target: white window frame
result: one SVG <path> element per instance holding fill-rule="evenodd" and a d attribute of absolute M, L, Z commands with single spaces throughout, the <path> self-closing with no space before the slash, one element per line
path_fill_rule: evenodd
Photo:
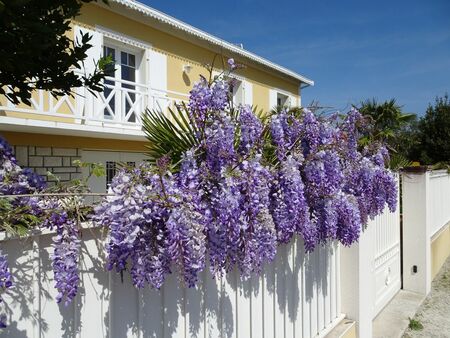
<path fill-rule="evenodd" d="M 277 91 L 277 107 L 289 107 L 290 105 L 290 96 L 284 93 Z M 281 101 L 279 104 L 279 100 Z"/>
<path fill-rule="evenodd" d="M 233 106 L 237 107 L 239 105 L 244 105 L 246 101 L 245 94 L 245 83 L 247 82 L 245 77 L 239 75 L 233 74 L 229 74 L 228 77 L 238 82 L 239 84 L 237 88 L 233 88 L 232 98 L 232 102 Z M 220 75 L 222 73 L 221 72 L 214 70 L 212 73 L 213 78 Z M 240 95 L 240 97 L 237 96 Z"/>
<path fill-rule="evenodd" d="M 136 90 L 142 90 L 143 93 L 147 91 L 143 86 L 148 86 L 149 80 L 149 62 L 148 53 L 152 46 L 149 44 L 121 33 L 113 31 L 107 28 L 99 26 L 96 26 L 95 30 L 103 35 L 102 56 L 105 47 L 115 48 L 116 60 L 114 78 L 117 80 L 121 80 L 121 51 L 135 55 L 135 68 L 136 72 L 135 76 Z M 115 107 L 119 107 L 122 103 L 119 97 L 116 94 L 115 101 Z M 121 83 L 115 80 L 114 88 L 120 91 Z M 137 111 L 144 108 L 138 106 Z M 134 117 L 138 119 L 139 115 Z"/>

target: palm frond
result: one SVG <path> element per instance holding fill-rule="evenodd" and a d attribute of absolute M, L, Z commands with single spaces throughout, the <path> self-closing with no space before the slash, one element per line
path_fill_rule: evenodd
<path fill-rule="evenodd" d="M 142 115 L 143 130 L 149 143 L 146 145 L 148 158 L 148 162 L 155 163 L 160 158 L 164 156 L 169 156 L 173 165 L 177 166 L 181 159 L 183 153 L 188 150 L 198 145 L 197 135 L 198 129 L 194 120 L 189 116 L 186 105 L 176 105 L 176 110 L 168 108 L 168 115 L 159 110 L 146 110 Z"/>
<path fill-rule="evenodd" d="M 389 163 L 388 165 L 391 170 L 397 171 L 401 169 L 412 165 L 412 162 L 409 160 L 404 156 L 398 153 L 392 153 L 390 157 Z"/>

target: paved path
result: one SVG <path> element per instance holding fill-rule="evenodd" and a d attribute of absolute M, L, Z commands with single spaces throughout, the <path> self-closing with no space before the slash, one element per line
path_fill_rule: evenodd
<path fill-rule="evenodd" d="M 414 319 L 419 321 L 423 326 L 423 329 L 419 331 L 414 331 L 408 328 L 403 337 L 406 338 L 416 338 L 420 337 L 427 338 L 450 338 L 450 257 L 449 257 L 432 283 L 432 288 L 431 292 L 421 306 L 414 318 Z"/>

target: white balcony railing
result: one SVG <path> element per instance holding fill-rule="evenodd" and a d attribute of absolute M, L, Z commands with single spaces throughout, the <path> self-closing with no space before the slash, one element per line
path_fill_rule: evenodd
<path fill-rule="evenodd" d="M 0 103 L 0 111 L 6 112 L 7 117 L 9 112 L 26 113 L 13 116 L 33 119 L 33 114 L 52 117 L 60 121 L 77 124 L 86 124 L 104 126 L 118 126 L 122 128 L 141 129 L 141 114 L 147 108 L 165 110 L 188 99 L 188 94 L 172 91 L 156 89 L 148 85 L 136 83 L 124 80 L 120 80 L 110 77 L 105 77 L 104 91 L 99 93 L 93 93 L 85 88 L 76 89 L 73 96 L 64 96 L 56 98 L 42 90 L 38 90 L 32 95 L 30 107 L 24 104 L 15 105 L 4 98 Z"/>

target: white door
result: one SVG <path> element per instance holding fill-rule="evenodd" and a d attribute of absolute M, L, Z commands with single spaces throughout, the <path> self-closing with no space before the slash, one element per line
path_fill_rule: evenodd
<path fill-rule="evenodd" d="M 135 166 L 144 161 L 145 159 L 145 155 L 141 153 L 125 152 L 103 151 L 88 151 L 84 150 L 82 154 L 82 161 L 90 163 L 100 163 L 106 168 L 106 176 L 98 177 L 93 176 L 89 178 L 88 183 L 91 192 L 100 193 L 106 192 L 110 184 L 118 169 L 118 163 L 125 163 L 129 165 Z M 84 168 L 83 174 L 85 177 L 89 175 L 88 169 Z"/>

